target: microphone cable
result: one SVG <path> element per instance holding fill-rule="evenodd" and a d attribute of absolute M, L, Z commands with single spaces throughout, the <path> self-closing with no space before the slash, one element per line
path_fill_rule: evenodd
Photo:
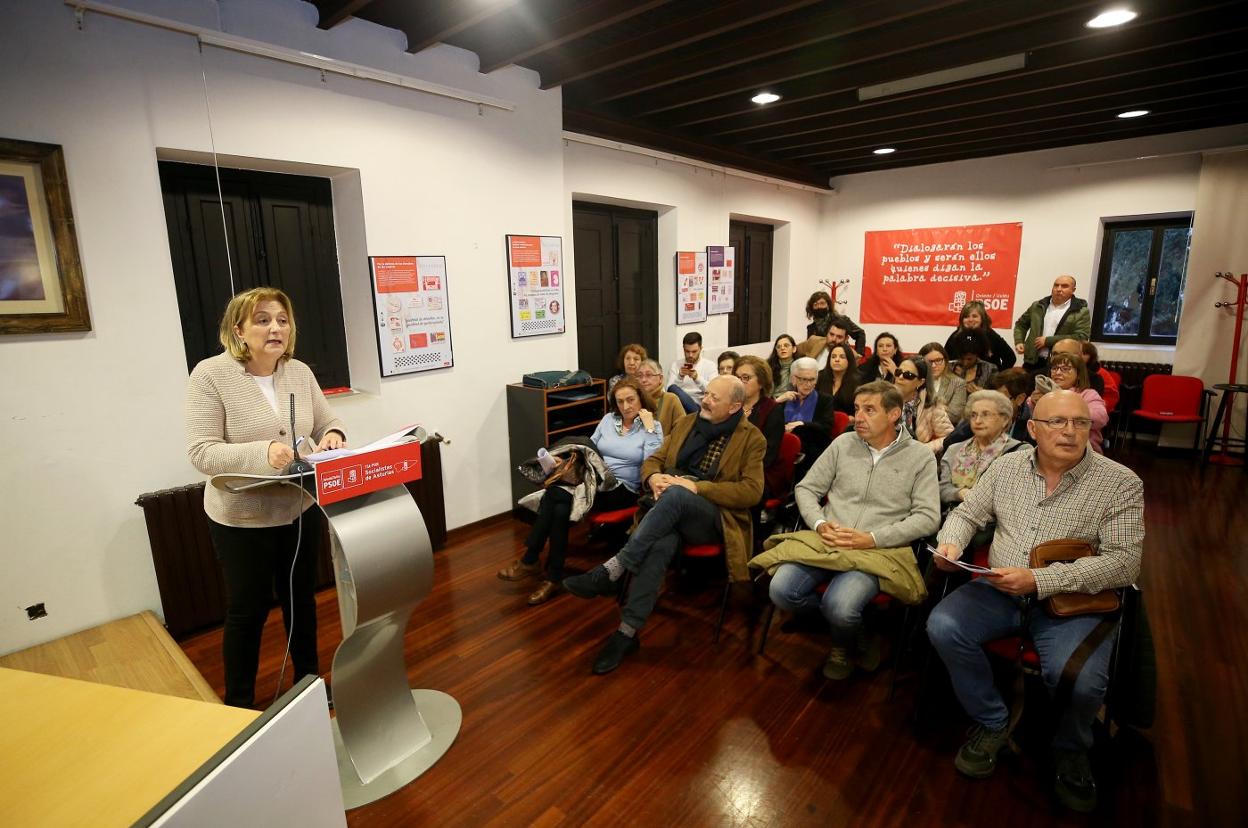
<path fill-rule="evenodd" d="M 295 520 L 297 531 L 295 548 L 288 575 L 288 598 L 290 609 L 286 645 L 273 698 L 269 705 L 274 704 L 280 695 L 284 680 L 284 675 L 291 651 L 295 626 L 295 597 L 293 591 L 293 577 L 301 548 L 302 532 L 302 521 L 304 513 L 303 500 L 305 491 L 302 486 L 301 477 L 299 496 L 297 501 L 298 515 Z"/>

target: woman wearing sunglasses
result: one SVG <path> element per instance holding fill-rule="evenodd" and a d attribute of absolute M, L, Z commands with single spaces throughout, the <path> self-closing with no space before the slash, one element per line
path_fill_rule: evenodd
<path fill-rule="evenodd" d="M 1098 392 L 1091 388 L 1087 369 L 1081 357 L 1064 352 L 1050 354 L 1048 371 L 1056 390 L 1072 390 L 1081 395 L 1088 405 L 1091 424 L 1089 443 L 1094 451 L 1103 454 L 1103 429 L 1108 422 L 1108 413 L 1104 400 Z M 1038 387 L 1027 403 L 1032 412 L 1045 392 Z"/>
<path fill-rule="evenodd" d="M 926 392 L 927 364 L 924 360 L 909 357 L 902 360 L 896 369 L 894 384 L 901 393 L 903 400 L 902 421 L 912 436 L 918 441 L 927 445 L 938 456 L 943 448 L 943 439 L 952 432 L 954 427 L 942 405 L 934 400 L 929 400 Z"/>

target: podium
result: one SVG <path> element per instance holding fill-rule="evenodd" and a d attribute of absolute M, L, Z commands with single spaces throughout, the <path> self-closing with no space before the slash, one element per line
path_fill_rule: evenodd
<path fill-rule="evenodd" d="M 212 477 L 209 484 L 226 492 L 241 493 L 262 487 L 281 486 L 297 488 L 326 515 L 330 531 L 332 556 L 343 636 L 333 658 L 332 673 L 335 718 L 332 724 L 344 805 L 348 810 L 378 800 L 411 782 L 440 759 L 457 736 L 463 718 L 459 705 L 450 695 L 434 690 L 409 688 L 404 655 L 404 632 L 415 606 L 429 594 L 433 581 L 432 548 L 423 516 L 403 484 L 420 477 L 420 441 L 415 439 L 317 462 L 310 473 L 270 475 L 223 474 Z"/>

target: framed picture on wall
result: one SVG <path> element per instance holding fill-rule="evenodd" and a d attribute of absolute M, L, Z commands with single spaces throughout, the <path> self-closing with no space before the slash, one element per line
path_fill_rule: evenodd
<path fill-rule="evenodd" d="M 563 288 L 565 275 L 562 258 L 562 238 L 553 236 L 506 235 L 506 249 L 512 338 L 565 333 L 566 317 Z"/>
<path fill-rule="evenodd" d="M 87 331 L 91 328 L 61 146 L 0 138 L 0 335 Z"/>

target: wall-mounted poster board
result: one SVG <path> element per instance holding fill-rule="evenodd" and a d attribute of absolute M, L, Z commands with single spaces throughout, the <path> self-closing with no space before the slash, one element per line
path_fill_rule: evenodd
<path fill-rule="evenodd" d="M 735 288 L 735 249 L 730 246 L 707 246 L 707 265 L 709 274 L 708 313 L 712 315 L 732 313 L 735 308 L 734 296 Z"/>
<path fill-rule="evenodd" d="M 886 231 L 870 231 L 865 234 L 861 322 L 956 327 L 960 311 L 969 301 L 980 300 L 994 317 L 1009 322 L 1012 318 L 1021 242 L 1022 224 L 1017 222 L 996 224 Z"/>
<path fill-rule="evenodd" d="M 374 298 L 381 371 L 383 377 L 431 370 L 453 366 L 453 356 L 447 283 L 446 261 L 444 256 L 369 256 Z"/>
<path fill-rule="evenodd" d="M 677 324 L 687 324 L 706 321 L 707 317 L 707 254 L 703 252 L 676 252 L 676 296 Z"/>
<path fill-rule="evenodd" d="M 565 275 L 562 260 L 562 237 L 540 236 L 506 235 L 510 299 L 511 335 L 515 338 L 565 332 L 565 314 L 563 284 Z"/>

